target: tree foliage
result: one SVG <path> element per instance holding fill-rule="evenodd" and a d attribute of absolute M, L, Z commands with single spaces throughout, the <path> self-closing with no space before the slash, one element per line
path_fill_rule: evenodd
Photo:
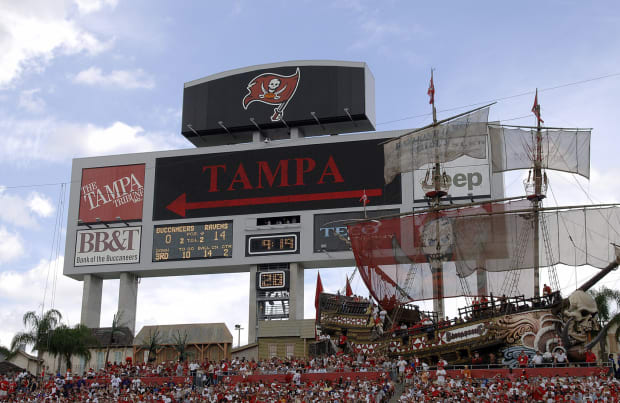
<path fill-rule="evenodd" d="M 187 358 L 188 334 L 186 330 L 183 334 L 177 329 L 177 334 L 173 336 L 173 346 L 175 350 L 179 353 L 179 361 L 183 362 Z"/>
<path fill-rule="evenodd" d="M 90 329 L 86 326 L 81 324 L 72 327 L 62 324 L 54 329 L 50 338 L 50 353 L 55 356 L 59 356 L 63 358 L 66 364 L 67 369 L 72 369 L 71 360 L 73 356 L 83 357 L 86 361 L 90 361 L 91 355 L 89 348 L 98 344 L 97 340 L 93 335 Z"/>
<path fill-rule="evenodd" d="M 16 355 L 19 350 L 18 346 L 8 347 L 7 347 L 0 345 L 0 353 L 4 358 L 4 360 L 8 360 L 7 361 L 11 359 Z"/>
<path fill-rule="evenodd" d="M 604 323 L 608 322 L 620 308 L 620 291 L 618 290 L 611 289 L 605 286 L 601 286 L 598 290 L 590 290 L 589 292 L 595 300 L 598 310 L 599 319 Z"/>
<path fill-rule="evenodd" d="M 106 348 L 105 365 L 107 368 L 109 361 L 109 355 L 111 347 L 115 340 L 115 336 L 122 334 L 122 319 L 123 313 L 120 309 L 114 316 L 113 319 L 112 324 L 110 329 L 109 338 Z"/>
<path fill-rule="evenodd" d="M 156 328 L 150 328 L 146 339 L 143 339 L 141 347 L 149 352 L 148 363 L 156 361 L 157 351 L 160 347 L 161 341 L 161 334 L 159 328 L 155 327 Z"/>
<path fill-rule="evenodd" d="M 20 345 L 31 345 L 37 352 L 37 376 L 40 372 L 40 365 L 43 353 L 49 350 L 51 333 L 61 321 L 62 315 L 57 309 L 51 309 L 39 315 L 33 311 L 26 312 L 23 317 L 23 323 L 27 331 L 17 333 L 14 337 L 11 344 L 11 350 L 15 349 Z"/>
<path fill-rule="evenodd" d="M 620 290 L 611 289 L 605 286 L 601 286 L 598 290 L 591 290 L 587 292 L 594 298 L 597 306 L 599 319 L 602 325 L 616 326 L 615 336 L 616 340 L 620 340 Z M 601 351 L 604 352 L 606 336 L 601 339 Z"/>

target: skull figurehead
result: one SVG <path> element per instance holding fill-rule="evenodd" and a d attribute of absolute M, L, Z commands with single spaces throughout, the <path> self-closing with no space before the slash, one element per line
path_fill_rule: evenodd
<path fill-rule="evenodd" d="M 572 319 L 568 329 L 568 335 L 575 340 L 584 343 L 588 340 L 588 333 L 601 330 L 597 320 L 598 309 L 595 301 L 593 297 L 585 292 L 580 290 L 576 290 L 568 297 L 569 307 L 562 312 L 566 323 Z"/>

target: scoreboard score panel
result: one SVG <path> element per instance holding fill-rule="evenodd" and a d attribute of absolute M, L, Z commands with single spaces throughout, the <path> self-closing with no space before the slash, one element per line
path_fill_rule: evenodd
<path fill-rule="evenodd" d="M 197 222 L 154 226 L 153 237 L 153 252 L 152 261 L 156 262 L 223 258 L 233 258 L 233 230 L 232 219 L 227 221 Z"/>

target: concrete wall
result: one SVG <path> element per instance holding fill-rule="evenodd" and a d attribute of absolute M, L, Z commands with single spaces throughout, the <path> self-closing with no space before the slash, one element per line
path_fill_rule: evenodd
<path fill-rule="evenodd" d="M 301 320 L 273 321 L 263 321 L 259 322 L 258 333 L 258 338 L 291 337 L 297 337 L 314 339 L 315 335 L 315 319 L 303 319 Z"/>
<path fill-rule="evenodd" d="M 247 360 L 258 360 L 258 343 L 254 343 L 249 345 L 240 347 L 232 350 L 231 357 L 236 358 L 244 358 Z"/>
<path fill-rule="evenodd" d="M 259 338 L 258 345 L 258 357 L 260 360 L 275 357 L 281 358 L 294 357 L 308 357 L 308 346 L 309 342 L 315 339 L 304 339 L 297 337 L 270 337 L 268 338 Z"/>
<path fill-rule="evenodd" d="M 76 374 L 80 375 L 92 368 L 96 370 L 103 368 L 105 365 L 106 348 L 94 348 L 90 350 L 91 356 L 90 360 L 85 360 L 79 357 L 72 357 L 72 372 Z M 114 347 L 110 349 L 109 360 L 111 363 L 118 362 L 123 363 L 127 357 L 133 357 L 133 346 L 126 346 L 122 347 Z M 59 358 L 46 353 L 43 357 L 46 373 L 58 373 Z M 63 358 L 60 359 L 60 373 L 64 374 L 67 368 Z"/>
<path fill-rule="evenodd" d="M 26 354 L 19 353 L 14 357 L 8 361 L 24 369 L 32 374 L 36 374 L 37 365 L 36 364 L 36 357 L 34 358 Z"/>

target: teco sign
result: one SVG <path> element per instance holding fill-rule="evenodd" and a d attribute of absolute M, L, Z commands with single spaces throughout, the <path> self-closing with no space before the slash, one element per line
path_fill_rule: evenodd
<path fill-rule="evenodd" d="M 127 227 L 83 230 L 77 231 L 76 248 L 74 266 L 107 265 L 134 263 L 139 263 L 140 259 L 140 251 L 141 227 L 138 226 L 134 227 Z"/>
<path fill-rule="evenodd" d="M 140 220 L 142 216 L 144 189 L 145 164 L 130 165 L 83 169 L 80 196 L 80 202 L 79 219 L 85 223 L 93 223 L 99 220 L 105 222 L 123 220 Z"/>
<path fill-rule="evenodd" d="M 371 205 L 401 204 L 401 190 L 400 177 L 385 187 L 383 177 L 383 152 L 379 144 L 383 140 L 366 140 L 293 147 L 286 147 L 226 153 L 208 154 L 180 157 L 158 158 L 156 162 L 153 219 L 160 220 L 272 212 L 361 206 L 359 199 L 365 190 Z"/>
<path fill-rule="evenodd" d="M 351 222 L 364 219 L 364 213 L 360 211 L 356 212 L 344 212 L 325 214 L 318 214 L 314 216 L 314 252 L 347 251 L 351 249 L 348 243 L 348 239 L 347 222 Z M 388 210 L 381 210 L 367 211 L 366 216 L 369 218 L 391 215 L 396 215 L 400 213 L 400 209 L 390 209 Z"/>

